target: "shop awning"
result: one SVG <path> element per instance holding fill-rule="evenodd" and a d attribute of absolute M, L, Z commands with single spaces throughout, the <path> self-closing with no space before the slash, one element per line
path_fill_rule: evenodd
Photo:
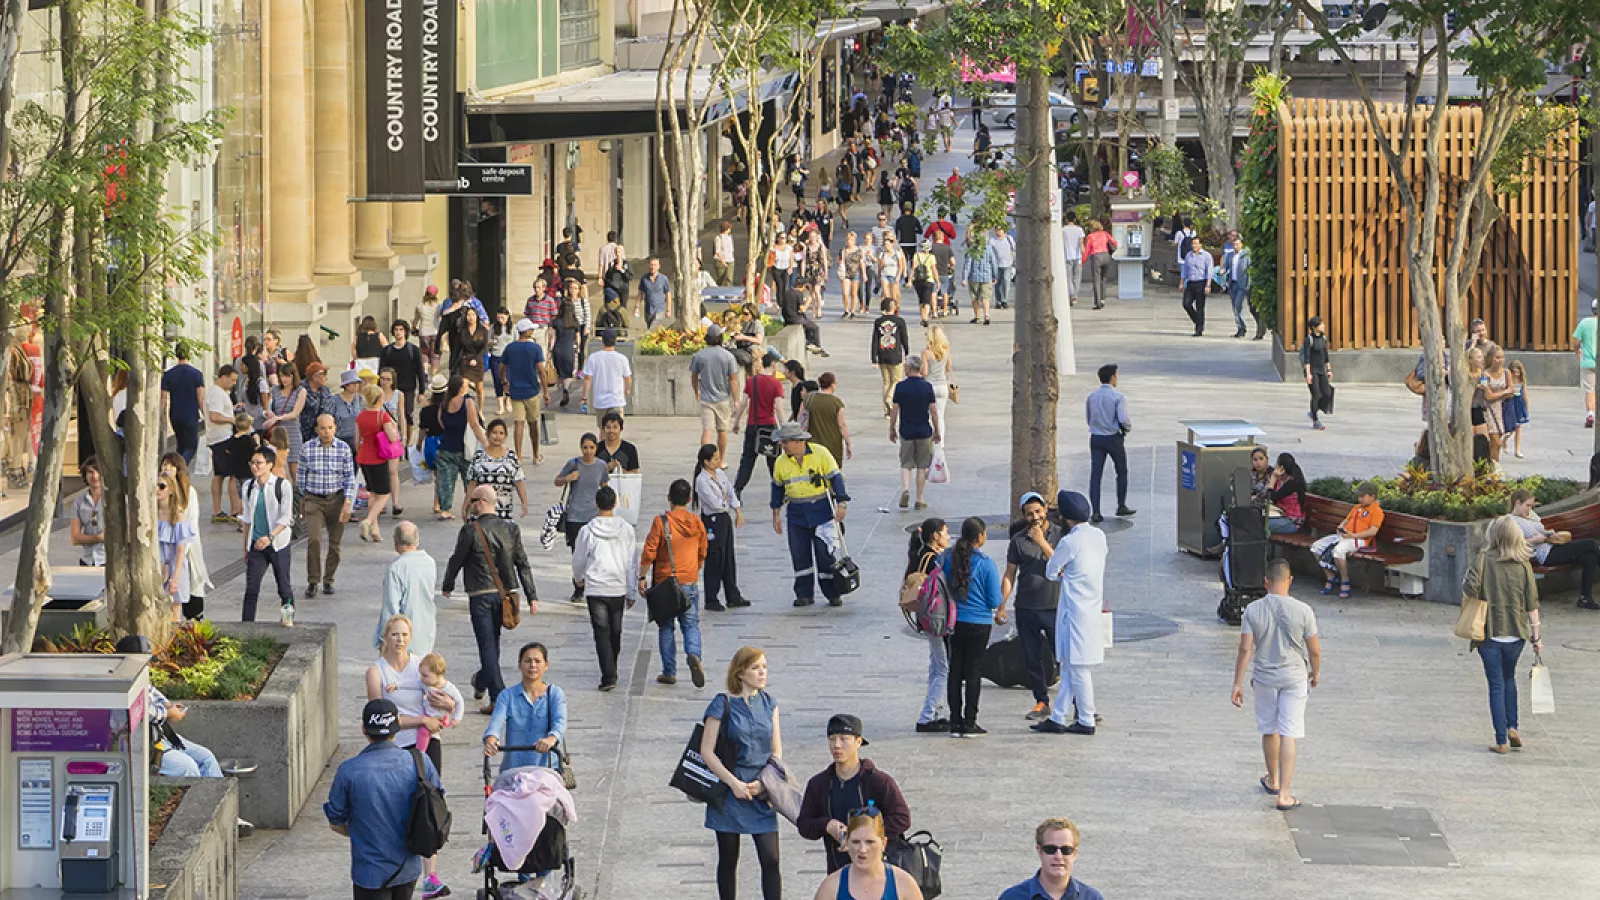
<path fill-rule="evenodd" d="M 883 26 L 880 19 L 868 16 L 852 18 L 843 18 L 822 22 L 815 31 L 816 39 L 822 41 L 840 39 L 876 30 Z"/>
<path fill-rule="evenodd" d="M 856 16 L 875 17 L 885 23 L 919 18 L 947 7 L 950 3 L 945 0 L 869 0 L 869 2 L 849 6 L 849 11 Z"/>
<path fill-rule="evenodd" d="M 565 86 L 542 89 L 495 100 L 467 104 L 467 145 L 480 146 L 649 135 L 657 133 L 656 107 L 657 71 L 630 69 Z M 715 97 L 706 107 L 703 122 L 709 124 L 744 110 L 748 99 L 743 93 L 729 98 L 711 85 L 709 69 L 702 69 L 695 77 L 694 92 L 696 103 Z M 798 77 L 793 73 L 773 73 L 762 80 L 760 103 L 793 90 Z M 680 100 L 678 114 L 684 117 L 684 104 Z"/>

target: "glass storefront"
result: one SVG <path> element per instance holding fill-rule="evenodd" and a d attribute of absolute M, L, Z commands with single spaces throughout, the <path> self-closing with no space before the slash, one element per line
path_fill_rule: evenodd
<path fill-rule="evenodd" d="M 218 240 L 213 276 L 212 345 L 227 351 L 234 317 L 243 319 L 248 331 L 264 319 L 265 278 L 262 216 L 264 178 L 263 155 L 263 74 L 261 32 L 261 0 L 216 0 L 213 47 L 212 98 L 215 107 L 230 109 L 215 162 L 215 224 Z"/>

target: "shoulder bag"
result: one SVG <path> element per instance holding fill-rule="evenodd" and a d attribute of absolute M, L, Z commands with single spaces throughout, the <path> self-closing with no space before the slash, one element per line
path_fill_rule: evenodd
<path fill-rule="evenodd" d="M 669 781 L 669 786 L 683 792 L 690 800 L 720 809 L 732 790 L 707 765 L 701 753 L 705 724 L 702 720 L 697 721 Z M 736 758 L 726 725 L 728 716 L 727 704 L 731 703 L 724 693 L 725 712 L 714 748 L 714 755 L 732 772 Z"/>
<path fill-rule="evenodd" d="M 403 440 L 390 439 L 385 426 L 395 421 L 386 411 L 384 419 L 376 433 L 376 440 L 380 459 L 385 460 L 399 459 L 405 455 L 405 445 Z"/>
<path fill-rule="evenodd" d="M 473 525 L 489 571 L 501 604 L 501 627 L 508 630 L 515 629 L 520 621 L 519 599 L 516 592 L 506 590 L 499 573 L 497 561 L 491 549 L 480 523 L 474 520 Z"/>
<path fill-rule="evenodd" d="M 570 763 L 570 754 L 565 743 L 564 736 L 557 734 L 557 744 L 552 750 L 556 764 L 552 767 L 558 771 L 567 790 L 572 791 L 577 788 L 577 781 L 575 773 Z M 556 689 L 552 686 L 548 686 L 546 693 L 547 735 L 553 731 L 553 714 L 550 708 L 554 702 L 550 692 Z"/>
<path fill-rule="evenodd" d="M 831 520 L 838 537 L 840 552 L 838 558 L 834 560 L 829 568 L 833 581 L 833 586 L 840 596 L 856 591 L 861 586 L 861 578 L 859 566 L 849 555 L 845 542 L 842 524 L 835 518 Z M 826 495 L 829 501 L 830 510 L 836 512 L 837 508 L 830 479 L 827 483 Z"/>
<path fill-rule="evenodd" d="M 1407 373 L 1404 379 L 1405 386 L 1415 395 L 1424 395 L 1426 392 L 1426 384 L 1424 379 L 1417 377 L 1415 370 Z"/>
<path fill-rule="evenodd" d="M 1486 638 L 1486 622 L 1488 602 L 1481 596 L 1467 596 L 1464 591 L 1460 609 L 1454 630 L 1455 636 L 1474 642 L 1483 642 Z M 1478 561 L 1479 581 L 1479 594 L 1482 595 L 1482 584 L 1485 573 L 1484 569 L 1485 557 L 1481 553 Z"/>
<path fill-rule="evenodd" d="M 663 531 L 663 539 L 669 566 L 669 573 L 667 577 L 658 581 L 645 592 L 648 620 L 659 625 L 671 623 L 689 607 L 689 601 L 675 575 L 675 561 L 673 557 L 670 533 L 672 525 L 666 514 L 659 516 Z"/>

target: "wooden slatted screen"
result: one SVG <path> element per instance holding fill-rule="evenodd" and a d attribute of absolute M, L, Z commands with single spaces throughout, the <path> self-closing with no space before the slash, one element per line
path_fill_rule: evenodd
<path fill-rule="evenodd" d="M 1284 347 L 1297 350 L 1308 317 L 1323 316 L 1332 349 L 1405 348 L 1421 344 L 1406 274 L 1404 215 L 1377 138 L 1363 109 L 1355 102 L 1297 98 L 1280 107 L 1279 172 L 1279 321 Z M 1501 213 L 1484 247 L 1482 262 L 1468 300 L 1468 317 L 1483 317 L 1494 340 L 1512 351 L 1564 351 L 1572 348 L 1571 334 L 1577 322 L 1578 261 L 1577 132 L 1574 125 L 1531 164 L 1529 182 L 1518 195 L 1495 195 Z M 1440 156 L 1443 187 L 1435 272 L 1443 270 L 1460 189 L 1470 171 L 1483 115 L 1477 108 L 1455 107 L 1447 110 Z M 1421 149 L 1428 110 L 1420 108 L 1407 169 L 1419 192 L 1423 166 Z M 1406 117 L 1397 104 L 1379 104 L 1384 131 L 1397 142 Z"/>

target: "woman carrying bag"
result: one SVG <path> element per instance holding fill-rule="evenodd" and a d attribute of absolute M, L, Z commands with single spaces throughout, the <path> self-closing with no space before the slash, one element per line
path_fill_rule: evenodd
<path fill-rule="evenodd" d="M 762 649 L 746 646 L 737 651 L 728 667 L 726 693 L 716 696 L 705 712 L 701 754 L 707 768 L 731 790 L 720 806 L 706 806 L 704 825 L 716 834 L 717 860 L 716 878 L 718 900 L 736 900 L 738 862 L 742 835 L 752 836 L 761 872 L 761 893 L 763 900 L 782 900 L 782 887 L 776 813 L 764 799 L 758 773 L 768 760 L 783 758 L 778 705 L 767 693 L 767 661 Z M 731 771 L 715 753 L 718 736 L 725 728 L 734 754 L 734 767 Z"/>
<path fill-rule="evenodd" d="M 1488 684 L 1490 711 L 1496 737 L 1489 750 L 1502 754 L 1524 746 L 1517 730 L 1518 714 L 1515 668 L 1526 641 L 1530 641 L 1536 654 L 1542 647 L 1537 583 L 1528 560 L 1531 554 L 1520 528 L 1510 516 L 1501 516 L 1490 525 L 1487 546 L 1469 570 L 1463 586 L 1464 607 L 1477 600 L 1485 606 L 1481 632 L 1474 631 L 1470 646 L 1480 654 Z"/>

